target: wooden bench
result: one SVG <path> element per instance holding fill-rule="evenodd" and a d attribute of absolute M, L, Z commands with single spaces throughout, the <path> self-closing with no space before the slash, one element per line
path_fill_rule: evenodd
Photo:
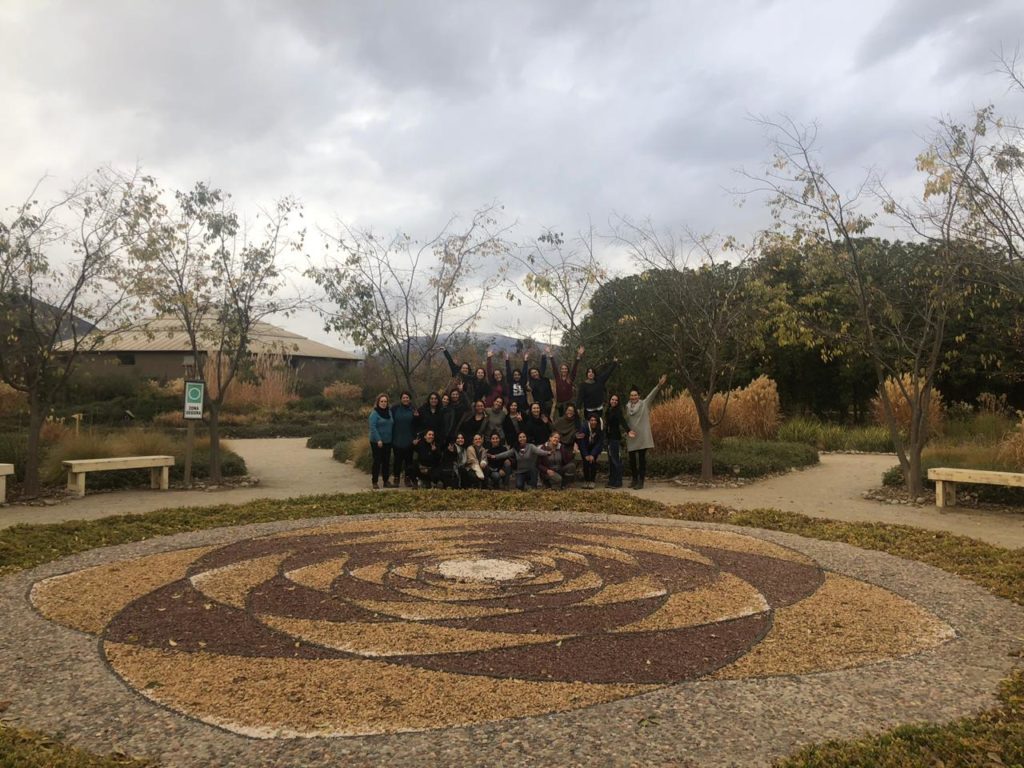
<path fill-rule="evenodd" d="M 151 470 L 151 488 L 165 490 L 169 489 L 169 470 L 175 463 L 174 456 L 138 456 L 97 459 L 82 459 L 63 461 L 63 465 L 68 471 L 67 488 L 81 497 L 85 495 L 85 482 L 86 474 L 91 472 L 147 468 Z"/>
<path fill-rule="evenodd" d="M 0 463 L 0 504 L 5 503 L 6 499 L 6 488 L 7 476 L 14 475 L 14 464 Z"/>
<path fill-rule="evenodd" d="M 1024 487 L 1024 473 L 1019 473 L 966 469 L 947 468 L 933 468 L 928 470 L 927 478 L 935 483 L 937 507 L 956 506 L 956 487 L 958 483 L 985 484 L 1015 487 Z"/>

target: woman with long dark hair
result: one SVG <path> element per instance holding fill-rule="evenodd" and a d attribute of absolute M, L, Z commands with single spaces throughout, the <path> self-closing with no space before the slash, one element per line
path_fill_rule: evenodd
<path fill-rule="evenodd" d="M 389 398 L 387 394 L 382 393 L 377 396 L 374 407 L 371 411 L 369 417 L 369 439 L 372 456 L 372 487 L 377 490 L 380 486 L 378 480 L 382 475 L 384 488 L 393 487 L 389 479 L 390 475 L 390 458 L 392 443 L 394 422 L 389 406 Z"/>
<path fill-rule="evenodd" d="M 613 393 L 609 398 L 605 419 L 605 439 L 609 461 L 609 474 L 607 488 L 621 488 L 623 477 L 623 463 L 621 453 L 621 444 L 624 433 L 627 429 L 620 396 Z"/>

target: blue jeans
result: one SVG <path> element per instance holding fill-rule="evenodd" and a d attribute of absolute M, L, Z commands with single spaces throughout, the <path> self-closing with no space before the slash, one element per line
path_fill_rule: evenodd
<path fill-rule="evenodd" d="M 612 487 L 621 487 L 623 478 L 623 472 L 624 468 L 621 453 L 621 441 L 617 440 L 609 440 L 607 444 L 607 449 L 609 461 L 609 474 L 608 485 Z"/>

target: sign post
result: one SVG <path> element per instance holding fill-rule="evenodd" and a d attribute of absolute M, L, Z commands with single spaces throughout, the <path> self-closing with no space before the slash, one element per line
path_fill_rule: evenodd
<path fill-rule="evenodd" d="M 184 484 L 186 488 L 191 488 L 192 482 L 192 462 L 195 432 L 195 422 L 202 419 L 205 394 L 205 381 L 186 381 L 184 388 L 185 397 L 183 414 L 187 427 L 184 472 Z"/>

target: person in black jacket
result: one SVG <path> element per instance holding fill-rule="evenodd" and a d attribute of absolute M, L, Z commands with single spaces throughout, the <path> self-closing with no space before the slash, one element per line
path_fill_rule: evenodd
<path fill-rule="evenodd" d="M 542 412 L 541 405 L 535 402 L 531 405 L 529 414 L 523 419 L 522 428 L 522 432 L 526 433 L 529 442 L 534 445 L 542 445 L 546 443 L 552 431 L 551 423 L 547 416 Z"/>
<path fill-rule="evenodd" d="M 418 471 L 420 482 L 423 487 L 429 489 L 433 485 L 442 484 L 442 470 L 441 463 L 443 451 L 436 441 L 434 430 L 427 429 L 417 447 Z"/>
<path fill-rule="evenodd" d="M 470 365 L 466 362 L 456 363 L 448 351 L 445 347 L 441 347 L 442 352 L 448 362 L 452 377 L 461 381 L 464 389 L 468 392 L 472 388 L 473 376 Z"/>
<path fill-rule="evenodd" d="M 462 423 L 469 413 L 468 405 L 464 402 L 461 391 L 454 387 L 449 393 L 449 404 L 444 410 L 444 431 L 439 434 L 439 442 L 446 444 L 454 442 L 455 437 L 462 428 Z"/>
<path fill-rule="evenodd" d="M 419 414 L 417 426 L 417 431 L 420 435 L 428 429 L 433 430 L 437 434 L 444 434 L 444 422 L 445 412 L 442 406 L 440 397 L 436 392 L 431 392 L 427 399 L 426 403 L 419 409 Z"/>
<path fill-rule="evenodd" d="M 585 421 L 592 415 L 602 416 L 607 382 L 619 364 L 618 358 L 613 358 L 612 362 L 603 366 L 598 370 L 588 366 L 585 375 L 585 380 L 578 385 L 579 395 L 579 407 Z"/>
<path fill-rule="evenodd" d="M 619 394 L 612 394 L 609 399 L 605 420 L 605 438 L 609 461 L 609 474 L 607 488 L 622 488 L 624 467 L 621 452 L 621 447 L 624 432 L 627 428 Z"/>
<path fill-rule="evenodd" d="M 547 361 L 547 355 L 542 355 L 540 368 L 530 366 L 527 386 L 533 401 L 541 406 L 541 412 L 550 418 L 554 397 L 550 379 L 545 376 Z"/>

